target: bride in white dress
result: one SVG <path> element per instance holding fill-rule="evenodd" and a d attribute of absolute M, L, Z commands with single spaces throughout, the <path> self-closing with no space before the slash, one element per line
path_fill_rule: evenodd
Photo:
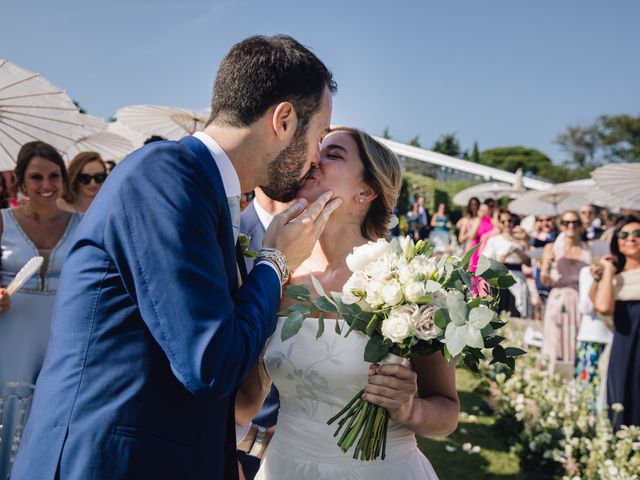
<path fill-rule="evenodd" d="M 459 403 L 455 386 L 455 370 L 440 354 L 414 359 L 413 370 L 399 365 L 371 365 L 363 361 L 364 347 L 368 338 L 359 332 L 352 332 L 346 339 L 334 332 L 335 319 L 325 319 L 325 333 L 316 340 L 317 320 L 308 318 L 297 335 L 283 343 L 280 338 L 281 318 L 264 354 L 267 373 L 279 390 L 281 402 L 277 425 L 257 476 L 256 480 L 291 479 L 360 479 L 373 480 L 404 479 L 438 479 L 431 465 L 417 447 L 415 435 L 444 437 L 456 429 L 459 410 Z M 351 273 L 346 266 L 346 257 L 355 247 L 388 234 L 387 226 L 400 188 L 401 172 L 396 155 L 366 134 L 356 129 L 339 128 L 332 131 L 322 142 L 320 164 L 310 174 L 298 195 L 311 201 L 329 188 L 344 201 L 333 214 L 312 254 L 292 275 L 290 284 L 310 284 L 310 273 L 317 277 L 327 291 L 340 291 Z M 386 459 L 367 462 L 353 459 L 352 452 L 342 453 L 334 436 L 336 425 L 327 425 L 327 420 L 338 412 L 364 385 L 366 400 L 387 408 L 391 418 L 386 447 Z M 238 393 L 236 403 L 236 417 L 242 421 L 252 418 L 259 408 L 264 397 L 256 392 L 267 390 L 257 365 Z M 282 310 L 288 306 L 288 299 L 283 298 Z"/>

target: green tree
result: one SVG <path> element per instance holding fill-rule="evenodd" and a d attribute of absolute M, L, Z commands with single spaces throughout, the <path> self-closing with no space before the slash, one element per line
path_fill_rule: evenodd
<path fill-rule="evenodd" d="M 411 139 L 408 143 L 410 145 L 416 147 L 421 148 L 421 145 L 419 139 L 419 135 L 417 135 Z"/>
<path fill-rule="evenodd" d="M 410 194 L 409 179 L 403 174 L 401 188 L 399 194 L 397 202 L 397 206 L 400 213 L 403 214 L 410 209 Z"/>
<path fill-rule="evenodd" d="M 392 138 L 390 134 L 389 128 L 387 125 L 384 130 L 382 136 L 385 139 L 390 139 Z"/>
<path fill-rule="evenodd" d="M 635 117 L 628 115 L 618 115 L 616 116 L 600 116 L 599 123 L 600 136 L 604 152 L 604 158 L 610 162 L 640 162 L 640 117 Z"/>
<path fill-rule="evenodd" d="M 556 138 L 556 142 L 564 151 L 568 153 L 570 158 L 566 163 L 575 167 L 583 169 L 595 166 L 599 164 L 599 152 L 602 148 L 602 137 L 598 123 L 594 123 L 586 126 L 570 126 Z"/>
<path fill-rule="evenodd" d="M 480 163 L 485 165 L 515 173 L 519 167 L 526 174 L 535 175 L 539 174 L 540 169 L 547 168 L 553 164 L 551 160 L 543 153 L 535 149 L 521 146 L 506 146 L 485 150 L 479 154 Z"/>
<path fill-rule="evenodd" d="M 470 155 L 469 160 L 475 163 L 481 163 L 480 156 L 480 154 L 477 141 L 475 141 Z"/>
<path fill-rule="evenodd" d="M 436 141 L 431 150 L 437 152 L 447 155 L 455 157 L 461 158 L 462 152 L 459 141 L 457 138 L 455 133 L 451 133 L 447 134 L 444 134 Z"/>

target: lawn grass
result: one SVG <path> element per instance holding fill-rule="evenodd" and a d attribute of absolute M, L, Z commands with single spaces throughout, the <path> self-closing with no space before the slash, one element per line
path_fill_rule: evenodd
<path fill-rule="evenodd" d="M 492 427 L 495 421 L 483 400 L 482 395 L 474 391 L 480 380 L 467 370 L 456 369 L 458 391 L 461 402 L 461 413 L 458 429 L 449 437 L 441 439 L 432 439 L 418 438 L 418 445 L 429 459 L 441 480 L 458 479 L 482 480 L 487 479 L 518 480 L 531 479 L 532 477 L 521 472 L 517 456 L 509 452 L 509 446 L 493 432 Z M 471 453 L 462 449 L 465 443 L 480 447 L 479 453 Z"/>

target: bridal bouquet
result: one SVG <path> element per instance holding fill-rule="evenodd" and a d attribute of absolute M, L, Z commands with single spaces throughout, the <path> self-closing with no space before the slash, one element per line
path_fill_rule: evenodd
<path fill-rule="evenodd" d="M 514 369 L 515 357 L 526 353 L 521 349 L 500 346 L 504 338 L 496 333 L 505 324 L 493 310 L 497 298 L 473 295 L 475 277 L 479 277 L 496 289 L 506 288 L 516 283 L 505 267 L 497 261 L 481 256 L 475 273 L 469 270 L 469 264 L 475 249 L 467 252 L 463 258 L 452 256 L 439 259 L 433 256 L 433 246 L 427 241 L 414 242 L 407 237 L 402 243 L 380 240 L 355 248 L 346 260 L 352 274 L 341 292 L 326 293 L 319 281 L 312 276 L 311 280 L 318 297 L 312 299 L 309 286 L 303 285 L 288 286 L 284 295 L 300 301 L 283 312 L 287 316 L 281 332 L 283 341 L 295 335 L 311 312 L 320 311 L 317 338 L 324 333 L 324 318 L 326 314 L 337 315 L 343 322 L 336 321 L 336 332 L 348 335 L 355 330 L 369 336 L 364 352 L 364 360 L 368 362 L 399 363 L 408 364 L 411 357 L 439 352 L 448 360 L 458 356 L 468 369 L 477 372 L 479 362 L 491 350 L 492 363 L 501 362 Z M 346 453 L 355 443 L 354 458 L 362 460 L 384 459 L 389 414 L 387 410 L 363 400 L 361 390 L 344 408 L 329 420 L 329 424 L 339 421 L 335 436 L 339 436 L 338 446 Z"/>

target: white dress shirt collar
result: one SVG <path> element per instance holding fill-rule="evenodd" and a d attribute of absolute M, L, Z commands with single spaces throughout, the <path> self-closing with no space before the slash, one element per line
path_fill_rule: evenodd
<path fill-rule="evenodd" d="M 241 196 L 241 189 L 238 175 L 233 165 L 228 156 L 216 141 L 206 133 L 201 131 L 193 134 L 194 137 L 203 142 L 212 155 L 220 173 L 222 179 L 226 197 Z"/>
<path fill-rule="evenodd" d="M 256 213 L 265 231 L 269 226 L 274 217 L 268 212 L 258 203 L 257 199 L 254 199 L 253 202 Z"/>

